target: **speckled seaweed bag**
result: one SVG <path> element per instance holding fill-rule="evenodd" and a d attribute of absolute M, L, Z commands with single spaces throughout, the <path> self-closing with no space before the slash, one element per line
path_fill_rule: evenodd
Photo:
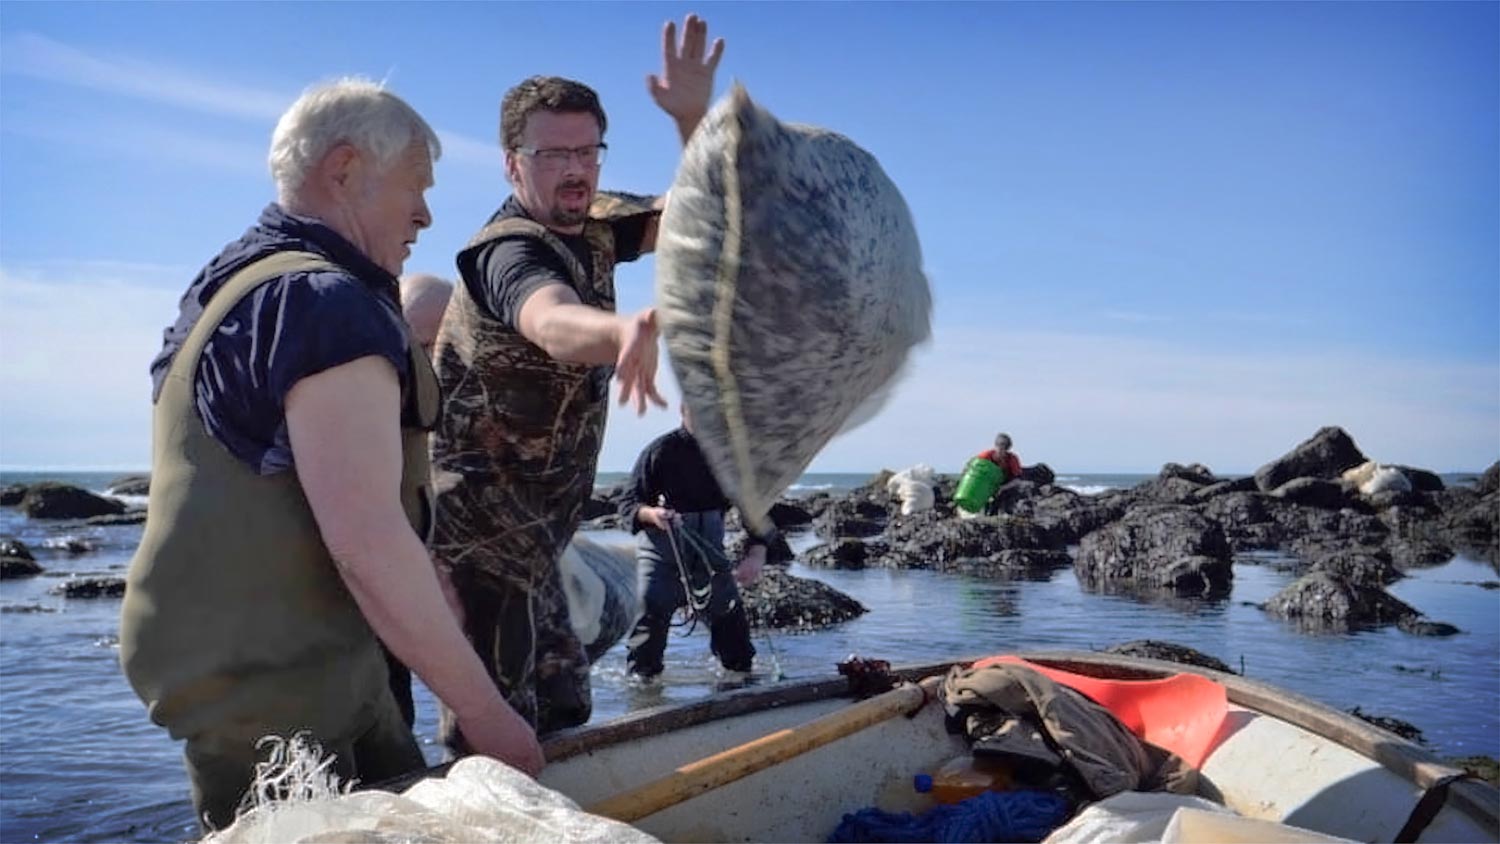
<path fill-rule="evenodd" d="M 929 336 L 931 297 L 910 212 L 900 194 L 873 156 L 842 135 L 814 127 L 783 123 L 754 103 L 738 84 L 705 117 L 684 151 L 658 235 L 656 293 L 659 320 L 672 366 L 693 417 L 697 438 L 720 484 L 750 526 L 765 529 L 769 508 L 835 434 L 873 416 L 914 346 Z"/>

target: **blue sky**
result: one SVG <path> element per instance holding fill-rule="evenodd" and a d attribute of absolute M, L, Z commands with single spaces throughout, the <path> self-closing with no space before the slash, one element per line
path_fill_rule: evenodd
<path fill-rule="evenodd" d="M 143 468 L 149 463 L 149 363 L 186 281 L 274 196 L 264 159 L 274 120 L 307 84 L 349 73 L 384 79 L 438 128 L 447 145 L 430 198 L 435 218 L 406 268 L 453 276 L 453 253 L 506 195 L 496 138 L 500 95 L 534 72 L 577 77 L 598 89 L 610 118 L 605 186 L 655 192 L 670 184 L 678 150 L 674 129 L 648 98 L 643 77 L 658 68 L 660 24 L 698 10 L 728 43 L 718 89 L 736 79 L 780 118 L 835 128 L 875 153 L 905 196 L 915 217 L 936 302 L 934 336 L 882 415 L 827 446 L 813 470 L 857 471 L 925 462 L 952 472 L 1003 428 L 1024 460 L 1065 472 L 1154 471 L 1167 461 L 1200 461 L 1221 472 L 1249 472 L 1328 424 L 1344 425 L 1371 458 L 1444 470 L 1482 469 L 1500 456 L 1500 11 L 1496 3 L 620 4 L 7 3 L 0 19 L 0 396 L 0 466 Z M 675 411 L 613 415 L 600 468 L 625 470 L 646 440 L 675 423 Z M 617 273 L 622 309 L 649 303 L 653 265 L 648 258 Z"/>

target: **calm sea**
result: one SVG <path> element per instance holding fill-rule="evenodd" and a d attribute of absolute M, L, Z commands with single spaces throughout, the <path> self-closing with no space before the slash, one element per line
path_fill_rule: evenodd
<path fill-rule="evenodd" d="M 1231 596 L 1216 602 L 1151 601 L 1085 592 L 1069 569 L 1042 580 L 996 581 L 916 571 L 825 571 L 793 565 L 792 573 L 826 582 L 860 600 L 871 611 L 855 621 L 812 634 L 756 636 L 758 676 L 778 671 L 792 678 L 824 675 L 849 654 L 906 663 L 1017 649 L 1054 648 L 1091 649 L 1143 637 L 1179 642 L 1218 657 L 1252 677 L 1286 687 L 1343 710 L 1355 707 L 1415 723 L 1440 756 L 1500 753 L 1500 595 L 1476 585 L 1498 577 L 1490 565 L 1462 557 L 1416 573 L 1390 588 L 1396 596 L 1436 619 L 1458 625 L 1465 633 L 1446 639 L 1417 638 L 1392 629 L 1345 634 L 1309 635 L 1267 617 L 1249 604 L 1267 600 L 1292 577 L 1272 566 L 1274 554 L 1240 557 Z M 0 584 L 0 841 L 185 841 L 196 835 L 178 746 L 151 723 L 121 675 L 117 663 L 118 600 L 67 600 L 50 592 L 63 578 L 91 574 L 122 575 L 140 535 L 140 526 L 77 528 L 31 522 L 12 508 L 0 508 L 0 535 L 18 536 L 32 548 L 48 574 Z M 623 647 L 607 653 L 594 670 L 596 721 L 642 707 L 694 699 L 712 693 L 716 674 L 702 628 L 670 642 L 664 688 L 644 693 L 625 684 Z M 0 484 L 53 478 L 99 490 L 119 473 L 0 473 Z M 1144 475 L 1061 474 L 1058 482 L 1087 493 L 1136 484 Z M 432 740 L 437 719 L 431 696 L 419 688 L 418 731 L 433 762 L 441 757 Z M 793 492 L 849 488 L 867 480 L 864 474 L 809 474 Z M 67 539 L 86 540 L 95 550 L 74 556 L 64 549 Z M 810 534 L 792 537 L 800 550 L 817 542 Z M 592 538 L 624 542 L 626 535 L 605 531 Z M 606 486 L 624 476 L 605 474 L 599 480 Z"/>

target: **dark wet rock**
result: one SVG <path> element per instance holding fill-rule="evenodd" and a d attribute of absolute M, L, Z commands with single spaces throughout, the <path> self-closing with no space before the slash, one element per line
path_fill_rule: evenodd
<path fill-rule="evenodd" d="M 121 513 L 126 509 L 123 503 L 113 499 L 103 497 L 75 486 L 52 482 L 43 482 L 30 486 L 20 504 L 20 509 L 29 517 L 35 519 L 79 519 L 102 515 L 112 515 Z"/>
<path fill-rule="evenodd" d="M 1448 505 L 1443 515 L 1437 520 L 1436 527 L 1451 544 L 1458 547 L 1482 549 L 1485 556 L 1491 559 L 1500 558 L 1500 492 L 1492 492 L 1480 495 L 1468 491 L 1448 490 L 1443 502 Z"/>
<path fill-rule="evenodd" d="M 20 504 L 23 499 L 28 488 L 27 484 L 11 484 L 0 488 L 0 506 L 16 506 Z"/>
<path fill-rule="evenodd" d="M 1184 504 L 1196 501 L 1197 493 L 1203 488 L 1202 484 L 1184 477 L 1170 476 L 1153 479 L 1137 485 L 1131 491 L 1137 498 L 1144 501 L 1169 504 Z"/>
<path fill-rule="evenodd" d="M 1416 611 L 1381 588 L 1358 584 L 1325 571 L 1316 571 L 1305 575 L 1286 587 L 1262 606 L 1264 610 L 1275 617 L 1300 620 L 1314 626 L 1371 625 L 1394 624 L 1404 617 L 1416 615 Z"/>
<path fill-rule="evenodd" d="M 1398 629 L 1410 634 L 1434 637 L 1445 637 L 1462 633 L 1460 629 L 1453 625 L 1442 622 L 1433 622 L 1419 616 L 1406 616 L 1397 621 Z"/>
<path fill-rule="evenodd" d="M 1234 493 L 1257 492 L 1258 488 L 1252 475 L 1238 479 L 1221 481 L 1199 488 L 1193 495 L 1194 502 L 1207 502 L 1221 496 Z"/>
<path fill-rule="evenodd" d="M 1235 673 L 1228 665 L 1216 658 L 1186 646 L 1168 642 L 1146 639 L 1117 644 L 1106 649 L 1107 653 L 1161 660 L 1200 667 L 1227 673 Z"/>
<path fill-rule="evenodd" d="M 1231 550 L 1220 525 L 1188 507 L 1171 505 L 1132 508 L 1125 518 L 1081 538 L 1074 568 L 1083 583 L 1094 585 L 1116 581 L 1128 581 L 1143 586 L 1170 588 L 1182 593 L 1211 594 L 1226 592 L 1232 581 Z"/>
<path fill-rule="evenodd" d="M 1334 548 L 1324 547 L 1314 558 L 1306 560 L 1311 570 L 1328 572 L 1336 577 L 1369 587 L 1383 587 L 1401 579 L 1405 576 L 1395 565 L 1390 554 L 1386 550 L 1354 547 Z"/>
<path fill-rule="evenodd" d="M 147 511 L 143 509 L 135 509 L 116 515 L 95 516 L 84 520 L 84 524 L 92 526 L 110 526 L 144 524 L 147 518 Z"/>
<path fill-rule="evenodd" d="M 34 559 L 33 554 L 24 542 L 13 537 L 5 536 L 0 538 L 0 556 L 30 560 Z"/>
<path fill-rule="evenodd" d="M 1497 461 L 1486 470 L 1475 484 L 1474 489 L 1476 493 L 1482 496 L 1500 491 L 1500 461 Z"/>
<path fill-rule="evenodd" d="M 992 554 L 986 558 L 970 558 L 942 560 L 932 566 L 932 570 L 980 577 L 1003 578 L 1028 578 L 1045 576 L 1056 570 L 1070 566 L 1073 560 L 1065 551 L 1046 549 L 1011 549 Z"/>
<path fill-rule="evenodd" d="M 1038 497 L 1041 485 L 1031 481 L 1023 480 L 1015 480 L 1005 484 L 997 490 L 989 505 L 989 511 L 993 513 L 1015 513 L 1028 502 Z"/>
<path fill-rule="evenodd" d="M 863 484 L 855 488 L 848 493 L 849 497 L 859 499 L 871 499 L 879 501 L 888 501 L 891 497 L 887 490 L 888 482 L 896 473 L 888 469 L 882 469 Z"/>
<path fill-rule="evenodd" d="M 1372 509 L 1379 513 L 1402 507 L 1411 508 L 1420 506 L 1425 500 L 1420 492 L 1408 490 L 1385 490 L 1369 495 L 1361 496 L 1363 501 Z"/>
<path fill-rule="evenodd" d="M 73 556 L 92 552 L 97 549 L 91 540 L 81 537 L 68 535 L 49 537 L 43 541 L 42 546 L 50 550 L 61 551 Z"/>
<path fill-rule="evenodd" d="M 1055 483 L 1056 478 L 1055 474 L 1046 463 L 1039 463 L 1031 466 L 1023 466 L 1019 479 L 1040 485 L 1049 485 Z"/>
<path fill-rule="evenodd" d="M 1421 493 L 1426 492 L 1437 492 L 1445 489 L 1445 485 L 1440 476 L 1428 470 L 1401 465 L 1392 466 L 1401 471 L 1412 485 L 1413 491 Z"/>
<path fill-rule="evenodd" d="M 1280 548 L 1285 544 L 1285 531 L 1278 523 L 1266 523 L 1224 528 L 1226 538 L 1235 552 L 1243 552 L 1273 550 Z"/>
<path fill-rule="evenodd" d="M 1425 739 L 1420 729 L 1408 722 L 1396 718 L 1376 715 L 1362 711 L 1361 707 L 1355 706 L 1349 713 L 1371 724 L 1406 740 L 1425 744 Z"/>
<path fill-rule="evenodd" d="M 890 548 L 880 565 L 904 568 L 942 568 L 953 562 L 968 559 L 986 559 L 1004 550 L 1061 549 L 1047 532 L 1031 520 L 1012 516 L 982 516 L 966 519 L 946 518 L 934 513 L 915 514 L 892 525 L 885 538 Z"/>
<path fill-rule="evenodd" d="M 105 488 L 107 493 L 111 495 L 121 495 L 144 496 L 149 494 L 150 474 L 134 474 L 120 477 L 108 483 Z"/>
<path fill-rule="evenodd" d="M 765 563 L 769 565 L 785 566 L 794 560 L 795 556 L 784 535 L 778 532 L 767 547 Z M 748 546 L 748 535 L 739 532 L 728 544 L 728 551 L 732 560 L 742 560 Z"/>
<path fill-rule="evenodd" d="M 1180 464 L 1168 462 L 1159 472 L 1158 479 L 1180 478 L 1191 482 L 1199 486 L 1214 485 L 1218 480 L 1209 468 L 1200 463 L 1195 463 L 1184 466 Z"/>
<path fill-rule="evenodd" d="M 772 505 L 769 512 L 769 516 L 779 529 L 785 531 L 792 531 L 807 527 L 812 523 L 813 517 L 802 505 L 795 501 L 782 500 Z"/>
<path fill-rule="evenodd" d="M 1226 528 L 1274 522 L 1272 512 L 1285 506 L 1282 502 L 1260 492 L 1234 491 L 1216 497 L 1205 505 L 1201 511 L 1205 516 L 1217 522 Z"/>
<path fill-rule="evenodd" d="M 118 577 L 101 577 L 83 577 L 71 578 L 50 590 L 52 594 L 58 594 L 71 599 L 110 598 L 123 597 L 126 588 L 125 579 Z"/>
<path fill-rule="evenodd" d="M 1384 546 L 1390 538 L 1389 528 L 1375 516 L 1350 510 L 1333 511 L 1306 507 L 1289 507 L 1272 511 L 1273 518 L 1289 537 L 1288 550 L 1305 558 L 1310 556 L 1305 550 L 1308 545 L 1367 546 Z"/>
<path fill-rule="evenodd" d="M 52 613 L 57 611 L 55 607 L 50 607 L 39 604 L 8 604 L 0 607 L 0 613 L 30 614 L 39 613 Z"/>
<path fill-rule="evenodd" d="M 1339 482 L 1310 477 L 1301 477 L 1287 482 L 1270 492 L 1272 496 L 1296 505 L 1331 510 L 1340 510 L 1350 505 L 1351 498 Z"/>
<path fill-rule="evenodd" d="M 0 559 L 0 579 L 14 579 L 33 576 L 43 573 L 44 569 L 33 559 L 2 555 Z"/>
<path fill-rule="evenodd" d="M 1330 480 L 1338 479 L 1344 471 L 1368 461 L 1349 435 L 1340 427 L 1330 426 L 1321 429 L 1308 439 L 1283 456 L 1259 468 L 1254 476 L 1260 491 L 1270 492 L 1297 478 L 1309 477 Z"/>
<path fill-rule="evenodd" d="M 876 548 L 877 553 L 871 554 L 872 547 L 864 541 L 845 538 L 829 544 L 816 546 L 804 554 L 804 560 L 807 565 L 827 568 L 857 570 L 865 568 L 868 560 L 884 552 L 885 548 L 882 544 Z"/>
<path fill-rule="evenodd" d="M 841 496 L 826 490 L 817 490 L 799 499 L 799 503 L 804 512 L 810 516 L 813 524 L 823 512 L 837 500 L 841 500 Z"/>
<path fill-rule="evenodd" d="M 1402 569 L 1421 568 L 1448 563 L 1454 556 L 1454 550 L 1446 544 L 1434 539 L 1422 537 L 1394 538 L 1387 545 L 1394 563 Z"/>
<path fill-rule="evenodd" d="M 855 599 L 821 582 L 793 576 L 777 569 L 767 569 L 754 584 L 741 588 L 741 596 L 752 628 L 807 630 L 818 629 L 855 618 L 868 610 Z"/>
<path fill-rule="evenodd" d="M 617 514 L 605 514 L 580 523 L 578 530 L 583 531 L 614 530 L 628 530 Z"/>
<path fill-rule="evenodd" d="M 1084 536 L 1123 517 L 1131 501 L 1129 495 L 1108 493 L 1096 496 L 1085 496 L 1061 487 L 1044 487 L 1042 496 L 1031 501 L 1024 507 L 1018 507 L 1016 514 L 1030 518 L 1044 531 L 1053 545 L 1060 546 L 1075 544 Z"/>
<path fill-rule="evenodd" d="M 884 531 L 889 515 L 888 507 L 863 497 L 832 501 L 814 520 L 814 532 L 823 539 L 834 539 L 848 537 L 857 538 L 877 535 Z"/>
<path fill-rule="evenodd" d="M 617 516 L 621 499 L 625 492 L 626 486 L 623 482 L 606 488 L 596 490 L 582 508 L 581 519 L 586 522 L 597 520 L 605 516 Z"/>
<path fill-rule="evenodd" d="M 1291 506 L 1259 491 L 1231 490 L 1215 496 L 1201 507 L 1200 511 L 1208 518 L 1220 524 L 1233 550 L 1238 551 L 1279 549 L 1285 540 L 1285 531 L 1272 513 Z M 1240 484 L 1240 480 L 1229 483 Z"/>

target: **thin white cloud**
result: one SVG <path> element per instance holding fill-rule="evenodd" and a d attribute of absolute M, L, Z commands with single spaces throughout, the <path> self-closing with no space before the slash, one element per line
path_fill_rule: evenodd
<path fill-rule="evenodd" d="M 185 109 L 197 113 L 273 124 L 295 99 L 298 92 L 272 91 L 234 83 L 207 79 L 204 74 L 128 57 L 102 57 L 35 33 L 20 33 L 0 41 L 0 71 L 13 74 Z M 500 159 L 497 144 L 442 129 L 437 130 L 447 159 L 465 165 L 499 169 Z M 199 138 L 200 150 L 191 143 L 173 144 L 192 160 L 209 164 L 232 164 L 225 151 L 239 157 L 241 149 Z M 67 142 L 87 141 L 94 145 L 122 143 L 118 134 L 99 132 L 97 126 L 67 134 L 61 127 L 32 127 L 31 133 L 65 134 Z M 145 149 L 152 149 L 150 135 L 159 134 L 169 141 L 188 138 L 162 126 L 150 132 L 138 128 L 133 134 Z M 263 168 L 264 149 L 260 149 L 248 160 Z"/>
<path fill-rule="evenodd" d="M 90 124 L 21 120 L 7 120 L 4 131 L 9 134 L 60 144 L 113 158 L 123 156 L 138 160 L 169 163 L 174 166 L 195 165 L 219 171 L 230 171 L 246 174 L 268 174 L 265 147 L 252 144 L 227 140 L 163 125 L 144 125 L 113 120 L 101 123 L 97 118 Z"/>
<path fill-rule="evenodd" d="M 177 300 L 191 275 L 192 269 L 116 262 L 50 263 L 18 267 L 0 266 L 0 337 L 6 362 L 0 369 L 0 395 L 7 396 L 6 417 L 0 443 L 0 465 L 39 467 L 82 466 L 147 466 L 150 459 L 150 382 L 146 367 L 160 346 L 161 330 L 175 317 Z M 181 286 L 162 283 L 168 275 L 182 279 Z"/>
<path fill-rule="evenodd" d="M 1112 321 L 1132 323 L 1160 323 L 1169 321 L 1168 317 L 1158 314 L 1150 314 L 1138 312 L 1116 311 L 1108 311 L 1101 314 L 1104 318 Z"/>
<path fill-rule="evenodd" d="M 437 130 L 443 153 L 442 162 L 455 162 L 471 166 L 480 166 L 499 171 L 502 167 L 503 158 L 497 141 L 491 142 L 482 141 L 469 136 L 444 130 Z"/>
<path fill-rule="evenodd" d="M 198 112 L 260 121 L 277 119 L 296 96 L 227 83 L 204 80 L 201 76 L 131 58 L 108 58 L 95 55 L 38 34 L 22 33 L 5 40 L 0 65 L 7 72 L 179 107 Z"/>

